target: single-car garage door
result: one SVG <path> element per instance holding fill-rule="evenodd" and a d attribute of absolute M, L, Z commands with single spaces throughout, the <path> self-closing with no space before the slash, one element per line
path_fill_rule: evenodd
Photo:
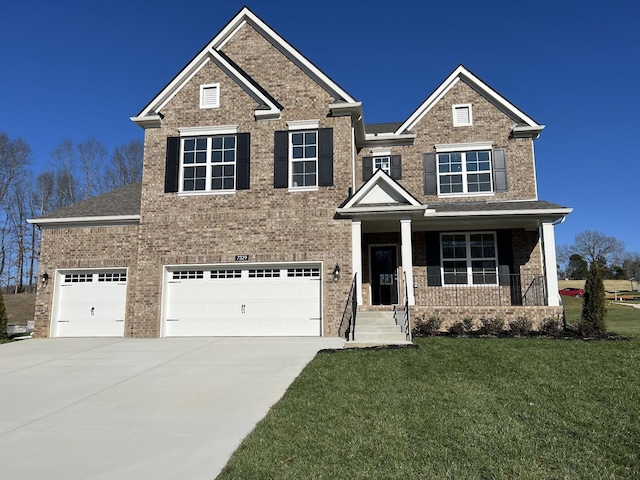
<path fill-rule="evenodd" d="M 321 268 L 318 264 L 301 266 L 279 265 L 257 265 L 237 267 L 193 266 L 167 269 L 164 296 L 164 336 L 321 336 Z"/>
<path fill-rule="evenodd" d="M 53 320 L 52 336 L 63 337 L 74 337 L 107 336 L 120 337 L 124 336 L 124 323 L 126 304 L 127 276 L 126 270 L 85 270 L 87 271 L 63 272 L 58 272 L 55 314 Z"/>

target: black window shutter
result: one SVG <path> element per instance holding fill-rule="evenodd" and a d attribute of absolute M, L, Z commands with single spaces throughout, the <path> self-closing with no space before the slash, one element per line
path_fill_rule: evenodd
<path fill-rule="evenodd" d="M 365 182 L 369 180 L 373 175 L 373 157 L 364 157 L 363 160 L 363 182 Z"/>
<path fill-rule="evenodd" d="M 437 180 L 436 157 L 436 153 L 424 153 L 423 156 L 424 189 L 424 195 L 437 195 Z"/>
<path fill-rule="evenodd" d="M 288 188 L 288 131 L 276 131 L 274 134 L 274 188 Z"/>
<path fill-rule="evenodd" d="M 250 133 L 241 133 L 236 135 L 237 141 L 236 164 L 236 189 L 241 190 L 250 189 Z"/>
<path fill-rule="evenodd" d="M 167 137 L 166 156 L 165 181 L 165 193 L 178 192 L 180 157 L 180 137 Z"/>
<path fill-rule="evenodd" d="M 495 192 L 501 192 L 508 191 L 507 178 L 506 155 L 505 149 L 494 149 L 493 152 L 493 164 L 494 184 L 494 188 Z"/>
<path fill-rule="evenodd" d="M 318 142 L 319 146 L 318 155 L 318 186 L 333 186 L 333 128 L 324 128 L 318 130 Z"/>
<path fill-rule="evenodd" d="M 438 232 L 426 232 L 425 237 L 426 243 L 427 265 L 427 286 L 441 286 L 442 284 L 441 276 L 440 253 L 440 237 Z"/>
<path fill-rule="evenodd" d="M 390 161 L 390 176 L 395 180 L 402 180 L 401 159 L 401 155 L 392 155 Z"/>
<path fill-rule="evenodd" d="M 513 251 L 511 230 L 498 230 L 496 233 L 496 238 L 498 258 L 498 262 L 499 284 L 502 286 L 510 286 L 510 274 L 513 269 Z"/>

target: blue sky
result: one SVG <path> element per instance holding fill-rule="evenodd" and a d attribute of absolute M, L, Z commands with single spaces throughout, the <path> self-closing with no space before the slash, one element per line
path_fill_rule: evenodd
<path fill-rule="evenodd" d="M 640 74 L 639 4 L 636 0 L 512 2 L 459 0 L 455 2 L 376 1 L 356 2 L 330 0 L 319 2 L 260 0 L 245 4 L 359 101 L 363 102 L 366 123 L 404 121 L 456 66 L 461 63 L 546 128 L 536 144 L 539 198 L 575 208 L 556 232 L 557 244 L 570 244 L 578 232 L 595 229 L 624 241 L 629 252 L 640 252 L 640 159 L 637 155 L 639 96 L 637 87 Z M 7 1 L 0 9 L 0 129 L 13 138 L 21 136 L 32 146 L 34 172 L 47 165 L 50 151 L 66 137 L 79 142 L 93 135 L 110 149 L 144 135 L 142 130 L 129 120 L 147 104 L 244 4 L 231 1 L 125 1 L 93 2 L 69 0 L 56 1 Z"/>

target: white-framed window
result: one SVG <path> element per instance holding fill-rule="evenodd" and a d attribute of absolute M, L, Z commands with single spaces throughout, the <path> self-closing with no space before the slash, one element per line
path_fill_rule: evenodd
<path fill-rule="evenodd" d="M 437 154 L 438 190 L 439 194 L 443 195 L 492 193 L 493 189 L 491 165 L 491 150 L 479 150 L 477 151 L 463 151 L 443 152 Z"/>
<path fill-rule="evenodd" d="M 456 104 L 452 106 L 453 116 L 453 127 L 470 126 L 473 124 L 472 119 L 472 104 Z"/>
<path fill-rule="evenodd" d="M 290 131 L 289 136 L 290 188 L 318 187 L 318 130 L 304 130 L 302 131 Z"/>
<path fill-rule="evenodd" d="M 391 172 L 391 163 L 390 156 L 383 156 L 379 157 L 373 157 L 373 171 L 375 172 L 379 169 L 381 169 L 390 176 Z"/>
<path fill-rule="evenodd" d="M 200 108 L 203 109 L 214 108 L 218 108 L 220 104 L 220 87 L 219 83 L 210 84 L 200 85 Z"/>
<path fill-rule="evenodd" d="M 495 232 L 472 232 L 468 233 L 441 233 L 441 254 L 443 285 L 497 285 L 498 279 L 496 237 Z"/>
<path fill-rule="evenodd" d="M 213 136 L 191 137 L 183 137 L 182 141 L 181 192 L 212 192 L 235 191 L 236 158 L 237 140 L 236 135 L 215 135 Z"/>

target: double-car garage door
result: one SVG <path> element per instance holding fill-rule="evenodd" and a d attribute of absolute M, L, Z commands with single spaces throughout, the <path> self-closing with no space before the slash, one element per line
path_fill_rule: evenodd
<path fill-rule="evenodd" d="M 163 313 L 163 336 L 321 336 L 321 286 L 320 265 L 253 265 L 243 267 L 177 267 L 166 270 Z"/>
<path fill-rule="evenodd" d="M 161 336 L 320 336 L 322 332 L 321 311 L 321 264 L 316 264 L 260 264 L 236 266 L 184 266 L 164 268 Z M 51 335 L 61 337 L 124 336 L 127 289 L 127 270 L 100 270 L 62 271 L 57 273 Z"/>

